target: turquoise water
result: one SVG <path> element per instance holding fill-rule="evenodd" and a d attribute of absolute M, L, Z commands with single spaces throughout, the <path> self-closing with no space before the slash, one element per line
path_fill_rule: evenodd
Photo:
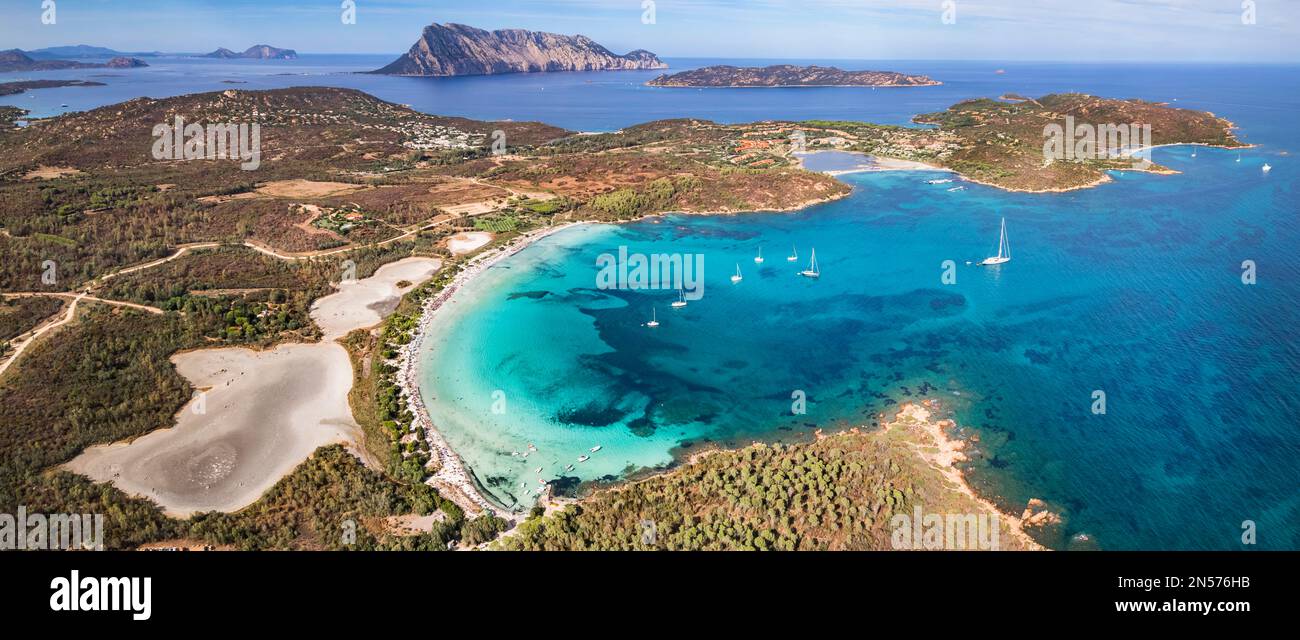
<path fill-rule="evenodd" d="M 1293 386 L 1300 363 L 1294 339 L 1297 293 L 1295 183 L 1284 164 L 1265 176 L 1260 155 L 1207 149 L 1159 148 L 1154 160 L 1184 172 L 1176 176 L 1115 175 L 1116 182 L 1094 189 L 1057 195 L 1011 194 L 972 184 L 959 193 L 924 182 L 933 172 L 862 173 L 843 177 L 856 188 L 853 197 L 793 214 L 660 218 L 623 226 L 585 226 L 546 238 L 468 285 L 430 335 L 422 380 L 434 419 L 494 496 L 506 505 L 528 500 L 519 486 L 535 491 L 538 479 L 596 480 L 670 462 L 673 447 L 711 441 L 731 446 L 757 439 L 799 439 L 818 427 L 874 424 L 874 415 L 908 399 L 936 398 L 980 439 L 970 470 L 981 490 L 1016 512 L 1033 496 L 1065 510 L 1063 539 L 1084 532 L 1104 548 L 1238 548 L 1242 520 L 1256 521 L 1262 547 L 1296 548 L 1299 482 Z M 596 259 L 624 245 L 630 252 L 703 254 L 705 263 L 704 299 L 673 311 L 674 291 L 598 290 Z M 966 265 L 996 252 L 999 220 L 1006 216 L 1015 260 L 997 269 Z M 823 275 L 817 282 L 795 274 L 806 265 L 784 260 L 794 244 L 804 257 L 815 246 Z M 1240 263 L 1249 258 L 1259 264 L 1259 285 L 1242 285 Z M 808 399 L 806 415 L 792 415 L 792 394 L 801 389 Z M 956 285 L 941 282 L 945 259 L 957 263 Z M 1092 414 L 1094 390 L 1107 394 L 1106 415 Z M 491 412 L 498 389 L 506 400 L 504 414 Z M 746 277 L 738 285 L 728 281 L 738 262 Z M 752 260 L 760 246 L 768 260 L 759 268 Z M 661 327 L 644 327 L 656 308 Z M 593 459 L 563 471 L 584 453 Z"/>
<path fill-rule="evenodd" d="M 453 298 L 425 346 L 426 401 L 447 436 L 501 503 L 528 502 L 540 476 L 571 485 L 669 463 L 678 448 L 807 437 L 817 426 L 872 425 L 873 416 L 909 399 L 936 398 L 980 439 L 970 473 L 981 490 L 1014 511 L 1036 496 L 1062 508 L 1067 520 L 1056 546 L 1083 532 L 1108 549 L 1240 549 L 1241 521 L 1254 520 L 1261 548 L 1300 549 L 1300 431 L 1294 387 L 1300 363 L 1295 337 L 1300 289 L 1296 195 L 1300 66 L 995 63 L 935 61 L 819 61 L 851 69 L 887 69 L 935 76 L 944 86 L 899 90 L 848 88 L 695 91 L 643 87 L 657 72 L 570 73 L 447 79 L 391 78 L 350 73 L 384 65 L 395 56 L 304 56 L 298 61 L 215 61 L 160 57 L 145 69 L 0 74 L 0 81 L 43 78 L 97 79 L 108 86 L 48 89 L 0 99 L 43 116 L 129 100 L 205 91 L 320 85 L 352 87 L 432 113 L 487 119 L 539 120 L 582 131 L 611 130 L 659 118 L 696 117 L 726 122 L 811 118 L 901 123 L 967 98 L 1069 91 L 1164 101 L 1229 117 L 1256 148 L 1242 152 L 1160 148 L 1154 158 L 1183 172 L 1173 176 L 1126 175 L 1098 189 L 1055 195 L 1012 194 L 970 184 L 960 193 L 923 182 L 935 174 L 879 173 L 845 176 L 855 188 L 852 198 L 792 214 L 667 218 L 618 227 L 584 226 L 546 239 L 485 274 Z M 698 253 L 705 257 L 705 296 L 681 311 L 668 308 L 675 293 L 596 289 L 596 258 L 621 246 L 642 252 Z M 965 265 L 993 253 L 1001 217 L 1007 217 L 1015 260 L 995 270 Z M 784 255 L 817 247 L 824 277 L 815 282 L 797 277 Z M 669 60 L 675 71 L 715 63 L 762 64 L 776 61 Z M 1241 285 L 1241 261 L 1256 261 L 1260 283 Z M 807 415 L 791 416 L 792 392 L 807 393 Z M 1091 414 L 1093 390 L 1107 392 L 1107 414 Z M 958 263 L 956 285 L 940 282 L 945 259 Z M 739 261 L 746 276 L 737 286 L 728 281 Z M 761 245 L 768 260 L 760 269 L 751 260 Z M 642 327 L 657 306 L 660 328 Z"/>

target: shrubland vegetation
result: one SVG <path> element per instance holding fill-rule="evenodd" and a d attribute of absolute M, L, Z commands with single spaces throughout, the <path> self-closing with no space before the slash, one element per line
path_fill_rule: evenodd
<path fill-rule="evenodd" d="M 941 164 L 1004 187 L 1074 186 L 1105 168 L 1066 162 L 1044 171 L 1036 158 L 1044 121 L 1067 114 L 1092 122 L 1152 122 L 1155 142 L 1236 143 L 1225 122 L 1207 114 L 1068 94 L 1014 103 L 975 100 L 917 118 L 935 128 L 886 127 L 850 122 L 723 124 L 685 119 L 654 122 L 607 134 L 579 135 L 536 123 L 490 123 L 430 116 L 347 89 L 301 88 L 261 92 L 230 91 L 156 100 L 146 98 L 13 128 L 23 110 L 0 108 L 0 291 L 66 292 L 90 286 L 97 296 L 159 307 L 162 316 L 86 302 L 76 321 L 35 344 L 0 380 L 0 509 L 10 513 L 19 503 L 53 512 L 95 510 L 111 514 L 111 546 L 130 547 L 152 539 L 188 535 L 245 548 L 334 548 L 341 520 L 360 518 L 366 546 L 436 548 L 455 538 L 473 544 L 490 538 L 499 521 L 467 521 L 422 488 L 430 457 L 392 380 L 391 356 L 409 340 L 418 303 L 444 287 L 454 267 L 407 298 L 377 337 L 362 332 L 347 339 L 359 372 L 353 400 L 370 455 L 381 461 L 382 473 L 367 469 L 342 451 L 321 451 L 245 514 L 203 516 L 191 525 L 164 517 L 154 505 L 53 468 L 90 446 L 120 440 L 168 426 L 192 391 L 167 359 L 179 350 L 232 345 L 266 346 L 318 336 L 307 312 L 351 260 L 362 279 L 383 264 L 408 255 L 446 255 L 440 243 L 457 228 L 489 229 L 504 239 L 521 230 L 572 220 L 619 220 L 668 211 L 721 212 L 794 208 L 849 193 L 849 187 L 827 176 L 801 171 L 791 153 L 791 135 L 802 131 L 811 149 L 840 148 Z M 548 549 L 636 545 L 635 516 L 658 520 L 664 544 L 688 548 L 870 548 L 879 542 L 879 516 L 917 498 L 919 474 L 890 452 L 845 441 L 832 451 L 826 445 L 720 454 L 688 469 L 596 497 L 589 505 L 530 523 L 511 544 Z M 152 128 L 181 114 L 190 122 L 240 122 L 255 112 L 262 129 L 263 167 L 243 172 L 236 162 L 154 160 Z M 449 513 L 433 534 L 415 538 L 387 537 L 378 518 L 441 508 Z M 29 327 L 58 302 L 40 298 L 0 305 L 0 341 Z M 107 274 L 170 255 L 182 244 L 232 244 L 105 280 Z M 347 231 L 336 217 L 312 228 L 309 208 L 360 213 L 368 223 Z M 290 262 L 252 252 L 243 243 L 293 253 L 345 248 L 343 253 Z M 510 153 L 498 157 L 478 143 L 438 150 L 448 140 L 486 141 L 495 130 L 506 130 Z M 519 192 L 551 194 L 554 200 L 523 198 Z M 53 262 L 56 285 L 42 280 Z"/>
<path fill-rule="evenodd" d="M 62 306 L 63 302 L 56 298 L 46 297 L 26 297 L 8 298 L 0 297 L 0 343 L 10 340 L 34 328 L 45 319 L 50 317 L 57 313 Z M 0 348 L 0 356 L 5 351 Z"/>
<path fill-rule="evenodd" d="M 890 518 L 896 514 L 912 515 L 914 507 L 922 506 L 927 513 L 986 513 L 987 509 L 949 487 L 939 473 L 915 454 L 908 442 L 880 433 L 843 433 L 805 444 L 748 447 L 742 450 L 714 452 L 673 471 L 612 489 L 600 490 L 581 502 L 545 516 L 536 514 L 497 544 L 503 549 L 517 550 L 892 550 Z M 1018 542 L 1003 535 L 1003 548 L 1018 548 Z"/>

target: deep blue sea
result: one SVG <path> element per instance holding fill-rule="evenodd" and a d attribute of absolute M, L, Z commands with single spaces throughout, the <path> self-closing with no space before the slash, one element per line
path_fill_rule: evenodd
<path fill-rule="evenodd" d="M 856 119 L 897 124 L 965 98 L 1068 91 L 1165 101 L 1225 116 L 1255 148 L 1239 152 L 1178 147 L 1156 149 L 1154 160 L 1181 172 L 1166 176 L 1117 173 L 1109 185 L 1063 194 L 1014 194 L 972 184 L 929 185 L 934 173 L 884 172 L 846 175 L 853 197 L 792 214 L 660 218 L 621 226 L 583 226 L 551 236 L 494 268 L 461 291 L 441 316 L 425 348 L 424 391 L 436 423 L 502 504 L 527 503 L 542 479 L 594 480 L 670 463 L 673 453 L 709 442 L 740 445 L 755 439 L 802 439 L 818 427 L 872 424 L 877 414 L 908 400 L 936 398 L 975 441 L 970 473 L 979 490 L 1014 512 L 1035 496 L 1063 511 L 1066 520 L 1052 546 L 1115 549 L 1240 549 L 1243 522 L 1254 521 L 1260 549 L 1300 549 L 1300 407 L 1295 388 L 1300 376 L 1300 224 L 1298 213 L 1300 66 L 1086 65 L 912 61 L 821 63 L 929 74 L 944 86 L 902 89 L 653 89 L 642 86 L 655 72 L 581 73 L 446 79 L 390 78 L 343 73 L 382 66 L 395 56 L 305 56 L 296 62 L 240 62 L 152 59 L 150 69 L 7 74 L 0 78 L 95 78 L 109 87 L 44 90 L 0 99 L 45 115 L 127 100 L 211 90 L 317 85 L 354 87 L 427 112 L 487 119 L 541 120 L 575 130 L 606 131 L 657 118 L 689 116 L 727 122 L 797 118 Z M 670 310 L 674 292 L 598 289 L 597 258 L 621 247 L 637 253 L 699 253 L 705 264 L 704 296 L 684 309 Z M 996 251 L 999 223 L 1005 216 L 1015 259 L 996 269 L 967 265 Z M 823 275 L 817 282 L 795 275 L 815 246 Z M 807 415 L 791 415 L 792 392 L 808 396 Z M 1258 284 L 1242 284 L 1242 262 L 1256 263 Z M 940 280 L 946 259 L 957 263 L 955 285 Z M 1094 391 L 1106 392 L 1106 414 L 1093 414 Z M 668 60 L 677 70 L 719 61 Z M 745 279 L 729 282 L 738 264 Z"/>

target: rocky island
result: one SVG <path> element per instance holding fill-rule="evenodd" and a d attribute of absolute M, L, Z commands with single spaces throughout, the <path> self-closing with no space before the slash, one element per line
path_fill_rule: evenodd
<path fill-rule="evenodd" d="M 425 28 L 420 38 L 408 52 L 390 64 L 371 73 L 389 75 L 418 76 L 462 76 L 567 71 L 633 70 L 664 69 L 668 66 L 650 51 L 638 50 L 619 56 L 587 37 L 580 35 L 572 36 L 515 29 L 488 31 L 464 25 L 434 23 Z"/>
<path fill-rule="evenodd" d="M 295 50 L 289 49 L 283 49 L 261 44 L 250 47 L 241 53 L 224 48 L 220 48 L 215 51 L 200 57 L 208 58 L 227 59 L 295 60 L 298 56 Z"/>
<path fill-rule="evenodd" d="M 647 83 L 648 86 L 667 87 L 825 87 L 832 86 L 877 87 L 932 86 L 942 84 L 925 76 L 883 71 L 847 71 L 833 67 L 782 65 L 763 67 L 738 67 L 726 65 L 719 65 L 668 75 L 663 75 Z"/>

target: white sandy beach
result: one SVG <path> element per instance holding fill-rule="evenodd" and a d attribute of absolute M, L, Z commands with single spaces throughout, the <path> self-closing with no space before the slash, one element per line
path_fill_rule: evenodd
<path fill-rule="evenodd" d="M 356 445 L 361 430 L 354 421 L 348 401 L 354 372 L 347 351 L 333 340 L 355 330 L 374 326 L 395 307 L 402 294 L 432 276 L 442 264 L 429 258 L 412 258 L 381 267 L 373 277 L 340 287 L 340 292 L 321 299 L 311 313 L 325 334 L 325 340 L 315 344 L 288 344 L 263 352 L 239 348 L 201 350 L 176 355 L 172 359 L 178 369 L 201 393 L 181 410 L 175 427 L 153 432 L 131 442 L 92 447 L 65 466 L 99 481 L 110 481 L 124 491 L 156 500 L 170 516 L 185 517 L 203 511 L 234 511 L 250 505 L 321 446 L 333 443 Z M 405 280 L 412 284 L 399 289 L 397 283 Z"/>
<path fill-rule="evenodd" d="M 523 515 L 505 512 L 480 493 L 473 480 L 470 470 L 439 432 L 422 399 L 417 374 L 423 341 L 440 308 L 468 282 L 499 262 L 518 253 L 534 242 L 560 231 L 590 222 L 579 222 L 539 230 L 517 237 L 500 250 L 483 253 L 473 257 L 448 285 L 436 296 L 425 301 L 418 326 L 411 342 L 400 351 L 397 359 L 398 383 L 408 400 L 408 407 L 424 429 L 437 470 L 428 482 L 445 497 L 455 503 L 468 513 L 477 515 L 489 509 L 508 519 L 519 520 Z"/>
<path fill-rule="evenodd" d="M 834 176 L 865 172 L 888 171 L 923 171 L 952 172 L 948 169 L 920 162 L 880 157 L 857 152 L 836 150 L 793 154 L 799 161 L 800 167 L 806 170 Z M 826 160 L 830 160 L 830 166 L 821 169 L 815 166 Z"/>

